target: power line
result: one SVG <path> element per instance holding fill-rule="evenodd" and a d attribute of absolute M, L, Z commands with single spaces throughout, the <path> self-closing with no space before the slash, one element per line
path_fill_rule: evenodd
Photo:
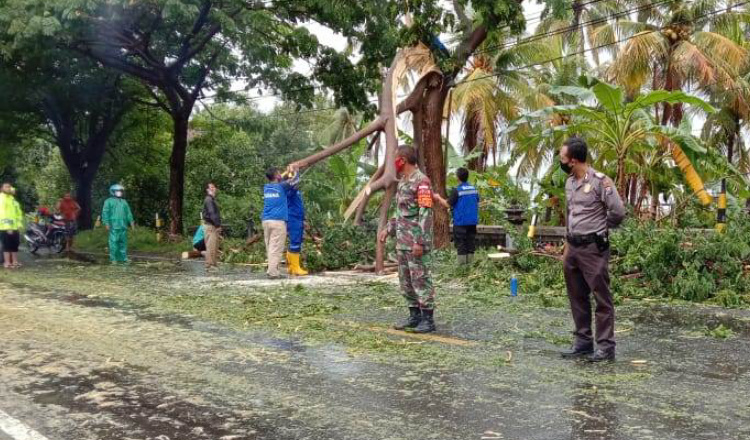
<path fill-rule="evenodd" d="M 513 48 L 549 37 L 564 34 L 590 24 L 606 23 L 610 20 L 648 9 L 652 7 L 674 2 L 676 0 L 660 0 L 604 16 L 580 23 L 577 25 L 572 25 L 539 34 L 536 34 L 521 40 L 514 42 L 508 42 L 489 46 L 481 50 L 476 51 L 475 54 L 495 52 L 508 48 Z"/>
<path fill-rule="evenodd" d="M 595 23 L 604 23 L 611 19 L 635 12 L 639 12 L 648 8 L 673 2 L 676 0 L 659 0 L 650 3 L 584 22 L 580 23 L 576 26 L 572 25 L 544 33 L 531 36 L 516 42 L 510 42 L 500 45 L 490 46 L 486 48 L 475 52 L 474 55 L 478 54 L 496 52 L 503 49 L 508 49 L 516 47 L 553 36 L 566 33 L 570 31 L 575 30 L 582 26 Z M 256 97 L 244 97 L 236 99 L 245 102 L 250 102 L 258 100 L 283 96 L 283 94 L 275 93 Z M 327 88 L 324 86 L 306 86 L 287 91 L 286 94 L 293 94 L 299 92 L 322 89 Z M 600 2 L 605 0 L 591 0 L 580 5 L 584 7 L 588 5 Z M 205 97 L 203 99 L 213 99 L 216 95 Z M 606 45 L 601 45 L 591 49 L 597 49 Z M 742 4 L 732 6 L 735 7 Z"/>
<path fill-rule="evenodd" d="M 542 14 L 543 16 L 545 11 L 544 9 L 533 17 L 524 17 L 527 24 L 531 23 L 542 22 Z M 584 8 L 589 5 L 593 4 L 598 3 L 605 0 L 591 0 L 591 1 L 579 4 L 578 7 Z M 569 10 L 567 9 L 573 10 L 575 9 L 575 5 L 572 4 L 568 7 L 563 7 L 562 10 Z"/>
<path fill-rule="evenodd" d="M 538 62 L 531 63 L 518 67 L 517 70 L 527 69 L 531 67 L 539 66 L 577 55 L 582 55 L 588 52 L 611 46 L 648 34 L 657 32 L 667 28 L 676 23 L 671 23 L 670 25 L 647 31 L 609 43 L 603 44 L 579 51 L 563 55 Z M 750 3 L 750 0 L 738 3 L 726 8 L 713 10 L 695 18 L 704 18 L 710 15 L 718 14 L 723 11 L 728 11 L 734 8 Z M 476 78 L 466 79 L 456 82 L 455 85 L 467 83 L 498 76 L 505 74 L 503 71 L 499 73 L 487 74 Z"/>
<path fill-rule="evenodd" d="M 668 26 L 663 27 L 621 39 L 614 42 L 600 45 L 572 53 L 533 63 L 518 67 L 518 70 L 522 70 L 556 61 L 578 55 L 581 55 L 594 50 L 618 44 L 643 35 L 647 33 L 653 33 L 662 30 Z M 696 18 L 703 18 L 750 3 L 750 0 L 735 4 L 727 8 L 710 11 Z M 485 75 L 475 78 L 462 80 L 455 83 L 455 85 L 463 84 L 488 78 L 500 76 L 505 73 L 494 73 Z M 336 108 L 325 108 L 323 109 L 313 109 L 280 116 L 287 116 L 297 114 L 331 110 Z M 259 98 L 249 98 L 245 99 L 240 99 L 247 102 Z M 722 80 L 725 81 L 732 79 L 738 79 L 736 78 L 729 78 Z M 370 102 L 376 102 L 378 99 L 371 99 Z M 309 90 L 310 87 L 303 89 L 296 90 Z M 713 82 L 714 86 L 719 82 Z M 650 4 L 656 4 L 659 2 L 654 2 Z M 708 87 L 711 84 L 702 86 Z"/>

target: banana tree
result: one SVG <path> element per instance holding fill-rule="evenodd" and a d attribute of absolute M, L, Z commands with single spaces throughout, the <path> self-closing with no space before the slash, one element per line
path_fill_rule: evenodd
<path fill-rule="evenodd" d="M 628 102 L 622 88 L 599 81 L 583 78 L 587 87 L 567 86 L 553 88 L 551 92 L 574 97 L 582 103 L 575 105 L 553 106 L 524 116 L 515 122 L 515 126 L 527 124 L 533 127 L 531 131 L 535 134 L 525 139 L 525 143 L 540 144 L 552 137 L 558 144 L 563 137 L 575 134 L 585 137 L 591 149 L 591 153 L 596 167 L 615 170 L 617 188 L 621 195 L 625 195 L 628 172 L 637 172 L 643 176 L 643 163 L 639 164 L 644 153 L 658 155 L 656 162 L 660 162 L 666 157 L 659 151 L 669 151 L 672 158 L 682 171 L 688 184 L 705 206 L 712 201 L 686 152 L 702 155 L 707 151 L 685 127 L 672 127 L 660 125 L 647 110 L 657 104 L 687 104 L 707 113 L 716 112 L 713 107 L 701 99 L 679 91 L 656 90 L 636 97 Z M 551 118 L 566 114 L 570 119 L 563 125 L 553 126 Z"/>

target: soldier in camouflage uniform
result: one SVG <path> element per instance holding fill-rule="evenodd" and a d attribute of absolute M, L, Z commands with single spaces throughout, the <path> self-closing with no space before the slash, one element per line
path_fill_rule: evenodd
<path fill-rule="evenodd" d="M 411 315 L 405 322 L 394 327 L 399 330 L 407 329 L 419 333 L 426 333 L 435 331 L 433 316 L 435 294 L 430 273 L 430 251 L 432 247 L 432 227 L 433 217 L 432 212 L 433 196 L 430 181 L 417 167 L 417 155 L 411 146 L 400 146 L 397 153 L 396 168 L 401 178 L 398 184 L 396 197 L 397 201 L 396 217 L 389 222 L 387 229 L 380 232 L 380 240 L 385 241 L 388 235 L 396 237 L 400 285 Z"/>

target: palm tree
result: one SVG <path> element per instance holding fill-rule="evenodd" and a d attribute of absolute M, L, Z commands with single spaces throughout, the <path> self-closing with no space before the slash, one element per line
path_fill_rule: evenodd
<path fill-rule="evenodd" d="M 747 50 L 731 39 L 711 29 L 711 24 L 726 10 L 722 8 L 723 0 L 703 0 L 697 1 L 677 0 L 663 4 L 653 6 L 648 13 L 639 17 L 644 22 L 635 22 L 624 20 L 611 24 L 618 34 L 628 39 L 620 49 L 609 70 L 608 77 L 624 87 L 629 96 L 635 96 L 646 85 L 655 90 L 680 91 L 691 85 L 706 87 L 721 83 L 726 88 L 736 87 L 736 79 L 747 61 Z M 671 103 L 663 102 L 659 117 L 662 125 L 680 126 L 684 114 L 681 103 Z"/>
<path fill-rule="evenodd" d="M 605 0 L 546 0 L 546 5 L 541 15 L 542 19 L 537 29 L 537 33 L 555 33 L 565 31 L 563 34 L 571 50 L 577 52 L 579 60 L 579 74 L 584 73 L 585 69 L 585 51 L 587 43 L 591 50 L 591 54 L 595 68 L 599 68 L 602 64 L 600 55 L 602 50 L 598 45 L 594 37 L 599 29 L 610 20 L 618 20 L 634 10 L 639 10 L 639 6 L 622 5 L 623 1 Z"/>
<path fill-rule="evenodd" d="M 703 91 L 710 96 L 712 104 L 721 110 L 709 117 L 703 127 L 702 135 L 705 140 L 724 155 L 730 167 L 735 165 L 740 172 L 747 173 L 750 169 L 750 152 L 744 147 L 741 134 L 741 130 L 750 118 L 750 65 L 747 61 L 742 65 L 740 74 L 734 81 L 735 87 L 728 87 L 718 83 L 708 87 Z M 730 7 L 727 12 L 719 16 L 712 24 L 712 30 L 724 36 L 743 48 L 748 49 L 747 32 L 748 13 L 745 8 Z M 724 178 L 721 187 L 726 188 L 727 182 Z"/>
<path fill-rule="evenodd" d="M 507 69 L 520 76 L 517 81 L 511 78 L 504 81 L 512 81 L 513 89 L 519 103 L 520 108 L 526 111 L 534 111 L 575 102 L 571 97 L 557 94 L 552 92 L 556 87 L 577 84 L 583 58 L 566 56 L 571 50 L 570 41 L 564 33 L 558 33 L 514 47 L 508 51 L 509 65 Z M 527 132 L 525 126 L 513 124 L 513 130 L 507 130 L 511 141 L 504 144 L 510 154 L 510 161 L 517 164 L 517 177 L 536 177 L 554 158 L 558 144 L 547 138 L 538 139 L 537 144 L 523 141 L 532 133 Z M 554 125 L 566 124 L 568 116 L 563 114 L 552 115 L 550 123 Z M 554 25 L 561 29 L 568 25 L 558 20 Z M 540 28 L 537 35 L 546 35 Z"/>
<path fill-rule="evenodd" d="M 484 170 L 490 157 L 496 158 L 498 151 L 498 124 L 503 122 L 507 123 L 519 117 L 519 101 L 512 87 L 519 79 L 515 73 L 508 71 L 498 74 L 498 69 L 493 66 L 493 61 L 497 64 L 501 57 L 492 58 L 484 55 L 480 55 L 471 60 L 471 67 L 464 79 L 453 91 L 448 105 L 452 113 L 461 115 L 463 139 L 462 152 L 468 159 L 468 168 L 479 171 Z"/>

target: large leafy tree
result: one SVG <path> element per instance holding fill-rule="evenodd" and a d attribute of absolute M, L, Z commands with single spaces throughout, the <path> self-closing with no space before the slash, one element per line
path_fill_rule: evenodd
<path fill-rule="evenodd" d="M 170 115 L 174 129 L 173 147 L 170 162 L 170 230 L 174 233 L 182 232 L 182 218 L 185 162 L 188 140 L 189 119 L 196 103 L 208 90 L 217 95 L 227 97 L 233 80 L 242 79 L 248 88 L 269 86 L 302 104 L 309 103 L 314 95 L 316 79 L 335 90 L 340 102 L 366 108 L 367 100 L 364 91 L 369 82 L 367 77 L 377 78 L 377 64 L 392 51 L 395 35 L 390 24 L 396 5 L 379 2 L 348 2 L 313 0 L 303 2 L 246 0 L 214 1 L 210 0 L 98 1 L 78 0 L 7 0 L 1 9 L 12 24 L 11 29 L 19 39 L 33 33 L 55 37 L 53 44 L 61 44 L 114 70 L 140 81 L 151 94 L 151 103 Z M 349 37 L 369 34 L 363 45 L 366 55 L 359 69 L 354 67 L 347 57 L 321 44 L 302 24 L 313 19 Z M 304 76 L 293 71 L 293 60 L 303 58 L 313 62 L 313 76 Z"/>
<path fill-rule="evenodd" d="M 12 22 L 0 18 L 0 46 L 3 54 L 0 58 L 0 79 L 6 92 L 0 106 L 5 114 L 15 115 L 17 120 L 27 124 L 32 119 L 35 123 L 33 133 L 27 125 L 26 136 L 42 136 L 48 138 L 58 149 L 75 187 L 77 198 L 82 209 L 79 221 L 81 229 L 92 228 L 92 186 L 112 135 L 121 119 L 134 102 L 131 98 L 137 96 L 136 86 L 118 73 L 104 70 L 94 62 L 72 52 L 47 44 L 47 40 L 33 33 L 25 38 L 10 39 Z"/>

